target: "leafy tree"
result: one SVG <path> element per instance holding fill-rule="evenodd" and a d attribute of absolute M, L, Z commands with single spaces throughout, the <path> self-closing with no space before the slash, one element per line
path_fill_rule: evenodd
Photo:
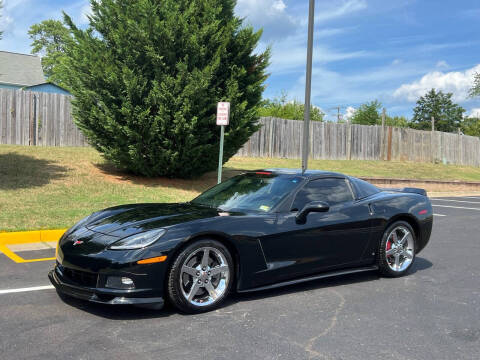
<path fill-rule="evenodd" d="M 73 39 L 70 31 L 61 21 L 55 20 L 45 20 L 38 24 L 32 25 L 28 33 L 32 41 L 32 53 L 42 55 L 42 66 L 45 74 L 49 81 L 61 86 L 69 88 L 65 80 L 66 76 L 65 73 L 70 70 L 64 66 L 66 54 L 65 53 L 68 46 L 73 44 Z"/>
<path fill-rule="evenodd" d="M 304 120 L 304 116 L 305 104 L 301 103 L 296 100 L 288 101 L 288 97 L 286 93 L 282 93 L 281 97 L 278 97 L 272 100 L 266 100 L 262 106 L 259 111 L 259 115 L 263 117 L 272 117 L 295 120 Z M 313 121 L 323 121 L 324 113 L 317 107 L 311 105 L 310 112 L 310 119 Z"/>
<path fill-rule="evenodd" d="M 66 62 L 69 69 L 67 82 L 75 97 L 73 101 L 75 121 L 94 147 L 117 166 L 137 174 L 149 176 L 194 177 L 217 167 L 220 129 L 215 123 L 217 101 L 231 101 L 230 125 L 226 127 L 224 161 L 228 161 L 258 128 L 258 110 L 261 103 L 270 51 L 259 53 L 254 51 L 262 34 L 242 25 L 242 20 L 234 16 L 235 0 L 91 0 L 92 12 L 87 30 L 78 29 L 66 13 L 63 18 L 73 34 L 74 42 L 66 48 Z"/>
<path fill-rule="evenodd" d="M 472 97 L 480 96 L 480 73 L 476 73 L 474 79 L 474 84 L 470 91 L 469 95 Z"/>
<path fill-rule="evenodd" d="M 354 113 L 350 121 L 354 124 L 368 125 L 372 125 L 381 124 L 381 116 L 379 111 L 382 105 L 379 101 L 375 100 L 361 105 Z"/>
<path fill-rule="evenodd" d="M 470 117 L 464 119 L 461 125 L 461 129 L 462 131 L 465 135 L 476 136 L 480 136 L 480 118 Z"/>
<path fill-rule="evenodd" d="M 415 108 L 414 109 L 413 126 L 418 129 L 427 130 L 431 130 L 431 118 L 434 117 L 435 121 L 435 130 L 446 132 L 455 132 L 460 127 L 465 109 L 452 101 L 452 93 L 446 93 L 432 89 L 418 100 Z"/>
<path fill-rule="evenodd" d="M 391 117 L 387 115 L 386 118 L 385 122 L 387 126 L 400 127 L 402 128 L 409 127 L 411 124 L 407 118 L 403 116 L 397 116 Z M 381 121 L 380 119 L 380 123 L 381 125 Z"/>

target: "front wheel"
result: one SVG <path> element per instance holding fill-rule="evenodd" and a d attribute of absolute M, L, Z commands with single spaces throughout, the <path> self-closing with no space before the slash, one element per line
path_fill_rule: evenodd
<path fill-rule="evenodd" d="M 170 269 L 168 276 L 168 295 L 171 303 L 179 310 L 186 313 L 199 313 L 209 311 L 220 306 L 227 296 L 230 290 L 233 280 L 233 260 L 227 248 L 219 242 L 214 240 L 199 240 L 186 247 L 175 259 Z"/>
<path fill-rule="evenodd" d="M 407 222 L 401 221 L 397 221 L 387 228 L 380 243 L 378 254 L 378 264 L 380 272 L 384 275 L 392 277 L 396 277 L 403 276 L 409 269 L 412 265 L 415 259 L 415 233 L 411 226 Z"/>

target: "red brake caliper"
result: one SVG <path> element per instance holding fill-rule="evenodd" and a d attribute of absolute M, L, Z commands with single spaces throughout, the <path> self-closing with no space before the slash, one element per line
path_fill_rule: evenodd
<path fill-rule="evenodd" d="M 392 245 L 391 241 L 392 240 L 388 239 L 386 245 L 386 251 L 390 250 Z"/>

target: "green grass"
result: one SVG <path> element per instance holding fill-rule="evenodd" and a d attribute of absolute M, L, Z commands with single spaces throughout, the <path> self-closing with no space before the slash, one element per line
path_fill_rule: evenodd
<path fill-rule="evenodd" d="M 51 229 L 68 227 L 81 218 L 95 211 L 111 206 L 128 203 L 151 202 L 173 202 L 189 200 L 216 182 L 216 173 L 209 173 L 196 180 L 181 180 L 160 178 L 150 179 L 128 175 L 117 171 L 107 164 L 95 150 L 88 148 L 65 148 L 12 146 L 0 145 L 0 231 L 17 231 L 37 229 Z M 356 176 L 425 179 L 466 180 L 480 181 L 480 168 L 449 166 L 419 163 L 409 163 L 366 161 L 312 161 L 309 168 L 321 169 L 341 172 Z M 230 176 L 243 169 L 248 170 L 273 167 L 299 168 L 300 160 L 249 158 L 233 158 L 225 165 L 225 175 Z"/>

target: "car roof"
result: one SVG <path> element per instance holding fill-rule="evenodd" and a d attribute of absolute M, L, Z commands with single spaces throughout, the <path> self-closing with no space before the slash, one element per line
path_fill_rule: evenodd
<path fill-rule="evenodd" d="M 269 168 L 267 169 L 262 169 L 251 171 L 254 172 L 270 172 L 274 174 L 283 174 L 303 176 L 308 178 L 322 176 L 336 176 L 344 178 L 348 176 L 340 173 L 318 170 L 307 170 L 303 173 L 302 169 L 279 168 Z"/>

